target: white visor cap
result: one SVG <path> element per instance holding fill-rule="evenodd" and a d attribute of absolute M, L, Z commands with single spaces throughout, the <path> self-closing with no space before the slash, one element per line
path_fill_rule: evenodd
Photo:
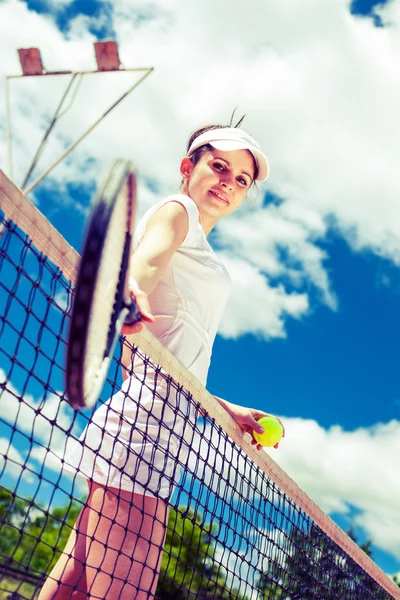
<path fill-rule="evenodd" d="M 215 149 L 223 151 L 229 151 L 245 149 L 251 152 L 256 162 L 259 171 L 256 180 L 261 181 L 265 181 L 269 174 L 269 165 L 267 157 L 261 150 L 259 145 L 248 133 L 241 129 L 237 128 L 222 128 L 209 130 L 197 137 L 191 145 L 188 151 L 188 157 L 197 149 L 202 146 L 209 144 Z"/>

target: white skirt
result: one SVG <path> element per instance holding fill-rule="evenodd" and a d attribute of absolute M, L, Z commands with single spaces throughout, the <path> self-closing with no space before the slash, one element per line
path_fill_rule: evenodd
<path fill-rule="evenodd" d="M 68 441 L 64 467 L 68 471 L 73 472 L 102 485 L 169 500 L 180 478 L 181 467 L 186 464 L 189 449 L 192 443 L 196 418 L 195 406 L 186 393 L 164 375 L 143 366 L 143 374 L 142 381 L 137 378 L 137 366 L 135 363 L 135 375 L 126 380 L 119 391 L 96 411 L 79 439 L 72 438 Z"/>

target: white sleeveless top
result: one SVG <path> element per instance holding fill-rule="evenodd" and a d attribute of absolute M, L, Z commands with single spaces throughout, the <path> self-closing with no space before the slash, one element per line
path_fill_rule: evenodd
<path fill-rule="evenodd" d="M 161 206 L 172 201 L 178 202 L 186 209 L 189 219 L 189 229 L 185 239 L 172 258 L 149 299 L 155 322 L 147 324 L 148 328 L 205 386 L 209 367 L 213 344 L 230 291 L 230 278 L 226 269 L 212 249 L 199 222 L 199 213 L 195 202 L 187 195 L 177 194 L 163 199 L 148 210 L 139 223 L 135 233 L 134 248 L 137 248 L 142 240 L 149 220 Z"/>

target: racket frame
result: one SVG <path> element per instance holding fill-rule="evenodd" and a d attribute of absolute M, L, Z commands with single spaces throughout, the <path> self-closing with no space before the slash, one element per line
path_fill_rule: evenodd
<path fill-rule="evenodd" d="M 140 314 L 130 294 L 127 273 L 131 256 L 136 202 L 136 175 L 132 162 L 117 160 L 112 164 L 96 194 L 87 228 L 77 280 L 71 318 L 67 351 L 66 384 L 68 402 L 76 408 L 89 408 L 94 405 L 99 397 L 106 378 L 120 332 L 124 323 L 132 324 L 140 320 Z M 84 388 L 85 372 L 85 361 L 92 308 L 97 279 L 99 275 L 103 247 L 116 202 L 120 193 L 126 195 L 127 214 L 124 245 L 117 285 L 115 290 L 114 301 L 103 359 L 98 373 L 94 380 L 90 394 L 85 396 Z"/>

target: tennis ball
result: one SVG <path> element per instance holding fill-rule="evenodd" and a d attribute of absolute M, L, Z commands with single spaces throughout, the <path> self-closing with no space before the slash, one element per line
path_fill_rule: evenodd
<path fill-rule="evenodd" d="M 263 417 L 257 421 L 264 429 L 264 433 L 259 433 L 256 431 L 253 432 L 254 437 L 261 446 L 270 447 L 274 446 L 281 440 L 283 433 L 283 428 L 278 419 L 272 416 Z"/>

